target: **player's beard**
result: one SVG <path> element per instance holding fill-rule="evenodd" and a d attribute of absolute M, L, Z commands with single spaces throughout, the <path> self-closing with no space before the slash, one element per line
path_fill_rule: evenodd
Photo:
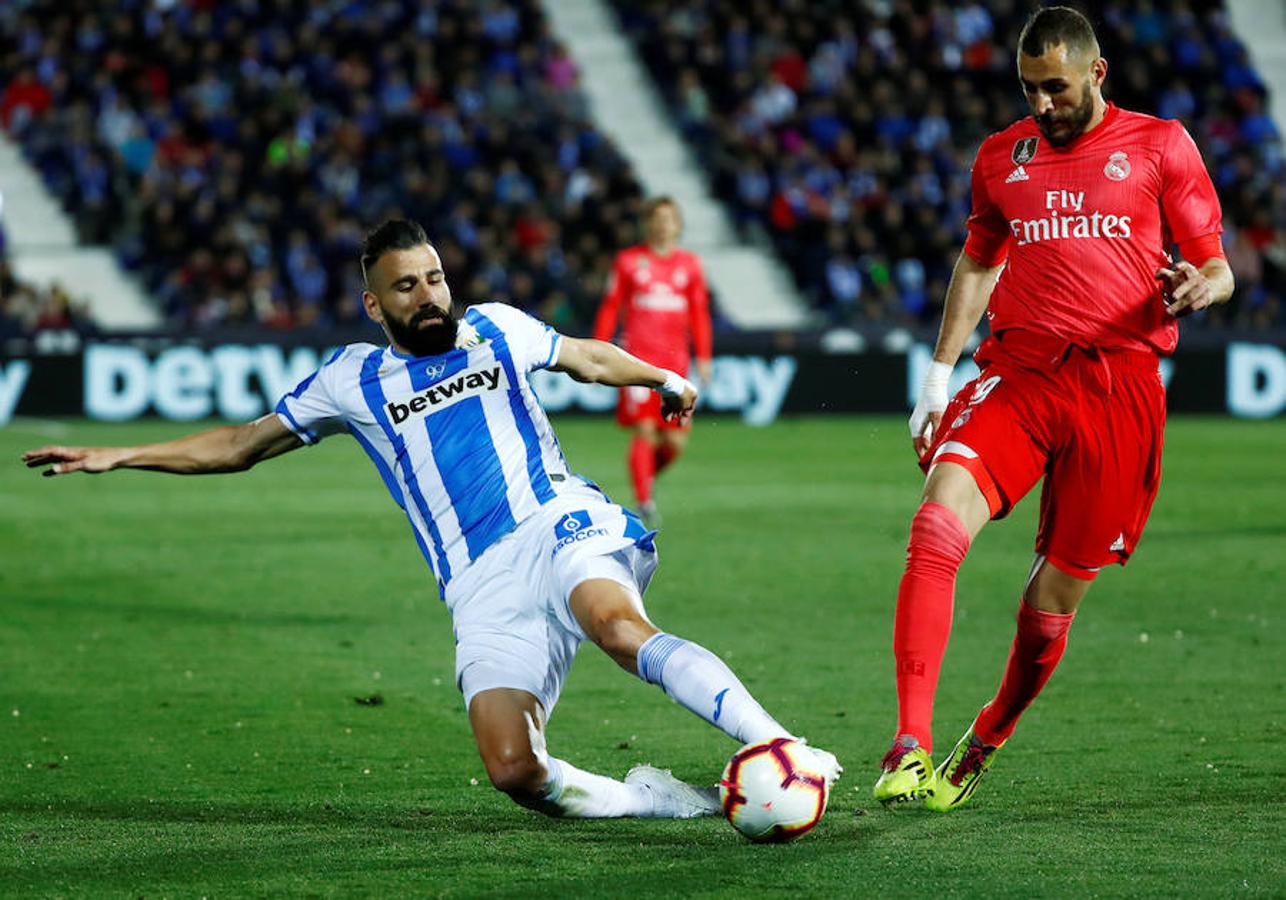
<path fill-rule="evenodd" d="M 1069 144 L 1084 133 L 1094 113 L 1094 98 L 1088 78 L 1084 85 L 1082 98 L 1079 104 L 1064 114 L 1055 116 L 1053 110 L 1035 117 L 1039 129 L 1052 146 L 1059 147 Z"/>
<path fill-rule="evenodd" d="M 418 357 L 442 354 L 454 348 L 458 330 L 458 321 L 451 311 L 434 307 L 417 311 L 408 321 L 402 322 L 391 315 L 385 314 L 384 323 L 392 340 L 413 355 Z"/>

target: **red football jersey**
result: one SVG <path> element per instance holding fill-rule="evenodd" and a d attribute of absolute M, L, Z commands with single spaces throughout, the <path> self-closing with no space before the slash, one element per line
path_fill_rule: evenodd
<path fill-rule="evenodd" d="M 712 352 L 711 325 L 706 284 L 698 256 L 678 247 L 665 255 L 657 255 L 645 244 L 622 250 L 615 259 L 610 284 L 595 321 L 594 338 L 610 341 L 615 334 L 623 305 L 624 321 L 621 345 L 629 352 L 655 365 L 686 374 L 688 370 L 690 346 L 698 359 L 709 360 Z"/>
<path fill-rule="evenodd" d="M 1180 123 L 1123 110 L 1109 103 L 1102 123 L 1067 146 L 1055 149 L 1041 135 L 1031 116 L 984 140 L 972 171 L 973 206 L 964 252 L 981 265 L 992 266 L 1008 259 L 989 302 L 988 316 L 993 333 L 1016 327 L 1052 333 L 1081 345 L 1151 349 L 1166 356 L 1174 350 L 1178 335 L 1177 322 L 1165 312 L 1157 269 L 1171 264 L 1170 246 L 1221 233 L 1221 210 L 1218 197 L 1194 142 Z"/>

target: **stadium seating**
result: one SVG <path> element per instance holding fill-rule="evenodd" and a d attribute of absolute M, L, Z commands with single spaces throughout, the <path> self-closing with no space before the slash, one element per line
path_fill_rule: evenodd
<path fill-rule="evenodd" d="M 804 0 L 613 0 L 622 23 L 668 98 L 673 113 L 709 168 L 715 188 L 747 230 L 767 233 L 791 266 L 802 290 L 837 322 L 927 323 L 935 318 L 960 244 L 969 204 L 969 167 L 979 140 L 1027 113 L 1013 72 L 1013 50 L 1028 8 L 1016 2 L 808 2 Z M 1265 88 L 1228 24 L 1222 3 L 1197 0 L 1101 4 L 1096 25 L 1110 66 L 1107 96 L 1126 107 L 1183 120 L 1204 152 L 1224 204 L 1227 249 L 1240 286 L 1231 305 L 1200 317 L 1207 326 L 1273 327 L 1283 325 L 1282 299 L 1286 294 L 1286 172 L 1280 135 L 1265 110 Z"/>
<path fill-rule="evenodd" d="M 34 0 L 0 7 L 0 120 L 72 214 L 85 241 L 110 243 L 160 299 L 171 322 L 184 327 L 345 325 L 359 319 L 360 273 L 353 260 L 363 227 L 395 212 L 420 218 L 438 242 L 459 297 L 508 299 L 573 332 L 583 330 L 602 291 L 613 250 L 633 240 L 639 188 L 625 161 L 588 120 L 575 64 L 549 32 L 536 0 L 420 3 L 175 3 Z M 936 317 L 969 207 L 968 167 L 979 139 L 1025 113 L 1012 73 L 1012 50 L 1026 7 L 1015 2 L 831 3 L 708 0 L 612 0 L 719 192 L 750 236 L 769 235 L 807 297 L 841 323 L 927 324 Z M 1282 325 L 1286 278 L 1286 171 L 1279 134 L 1265 110 L 1265 89 L 1216 1 L 1104 4 L 1097 25 L 1110 61 L 1109 95 L 1124 106 L 1184 119 L 1203 149 L 1224 201 L 1227 248 L 1240 284 L 1233 304 L 1204 317 L 1208 324 L 1264 328 Z"/>
<path fill-rule="evenodd" d="M 6 254 L 4 230 L 0 226 L 0 350 L 7 339 L 26 337 L 41 331 L 73 331 L 83 336 L 95 333 L 97 328 L 84 303 L 72 296 L 62 284 L 56 283 L 46 289 L 23 281 L 15 275 Z"/>
<path fill-rule="evenodd" d="M 192 328 L 244 325 L 287 329 L 359 320 L 360 272 L 355 259 L 363 228 L 395 212 L 421 219 L 438 244 L 459 298 L 505 298 L 573 331 L 591 318 L 616 248 L 633 240 L 639 188 L 619 154 L 587 119 L 575 64 L 549 34 L 535 0 L 497 0 L 485 3 L 218 3 L 209 0 L 164 4 L 132 0 L 106 6 L 87 0 L 37 0 L 0 9 L 0 87 L 0 120 L 74 217 L 85 241 L 110 243 L 161 300 L 171 323 Z"/>

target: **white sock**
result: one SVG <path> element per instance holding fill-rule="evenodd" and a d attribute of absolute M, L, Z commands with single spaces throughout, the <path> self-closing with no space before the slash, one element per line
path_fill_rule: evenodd
<path fill-rule="evenodd" d="M 549 806 L 543 810 L 550 814 L 571 818 L 651 817 L 656 815 L 653 793 L 642 785 L 632 785 L 579 769 L 567 762 L 548 756 L 546 763 L 548 778 L 543 802 Z"/>
<path fill-rule="evenodd" d="M 638 674 L 644 681 L 659 685 L 674 700 L 741 743 L 755 743 L 783 736 L 793 736 L 765 711 L 731 670 L 715 655 L 699 645 L 666 633 L 658 633 L 645 642 L 637 653 Z"/>
<path fill-rule="evenodd" d="M 537 803 L 524 803 L 548 815 L 575 818 L 610 818 L 631 816 L 646 817 L 656 815 L 653 793 L 642 785 L 631 785 L 585 771 L 549 755 L 543 732 L 528 713 L 524 712 L 533 753 L 546 770 L 547 776 L 543 795 Z"/>

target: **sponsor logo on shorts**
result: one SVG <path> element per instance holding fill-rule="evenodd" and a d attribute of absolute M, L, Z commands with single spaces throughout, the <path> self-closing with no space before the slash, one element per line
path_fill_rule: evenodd
<path fill-rule="evenodd" d="M 568 513 L 561 517 L 554 527 L 555 535 L 557 541 L 551 555 L 555 555 L 568 546 L 593 537 L 608 536 L 607 529 L 600 527 L 593 527 L 593 522 L 587 510 L 581 510 Z"/>

